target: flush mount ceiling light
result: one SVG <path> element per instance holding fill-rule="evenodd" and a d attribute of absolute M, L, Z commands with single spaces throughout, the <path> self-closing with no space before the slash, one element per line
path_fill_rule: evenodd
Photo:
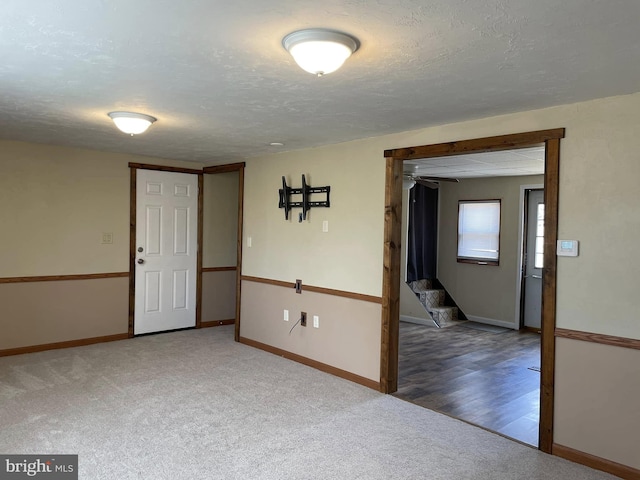
<path fill-rule="evenodd" d="M 282 43 L 284 47 L 292 56 L 298 65 L 307 72 L 320 76 L 333 72 L 340 68 L 346 59 L 350 57 L 359 47 L 358 39 L 344 33 L 323 29 L 307 29 L 294 32 L 284 37 Z"/>
<path fill-rule="evenodd" d="M 108 115 L 114 122 L 119 130 L 132 136 L 135 134 L 140 134 L 146 131 L 152 123 L 156 122 L 156 118 L 148 115 L 130 112 L 117 111 L 108 113 Z"/>

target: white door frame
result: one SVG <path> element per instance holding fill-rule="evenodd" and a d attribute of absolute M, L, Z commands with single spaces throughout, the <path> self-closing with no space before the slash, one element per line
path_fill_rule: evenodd
<path fill-rule="evenodd" d="M 524 247 L 524 237 L 525 233 L 524 229 L 525 217 L 526 190 L 544 190 L 544 184 L 533 184 L 529 185 L 520 185 L 519 210 L 520 217 L 519 222 L 518 239 L 519 253 L 517 262 L 516 277 L 516 292 L 514 328 L 516 330 L 520 330 L 520 323 L 522 306 L 521 304 L 523 271 Z"/>
<path fill-rule="evenodd" d="M 202 254 L 203 232 L 203 170 L 135 163 L 129 163 L 130 173 L 130 241 L 129 264 L 129 309 L 128 334 L 130 338 L 134 337 L 135 290 L 136 270 L 136 234 L 137 194 L 137 170 L 141 169 L 193 174 L 198 175 L 198 204 L 197 221 L 196 298 L 196 317 L 195 328 L 201 328 L 202 280 Z"/>

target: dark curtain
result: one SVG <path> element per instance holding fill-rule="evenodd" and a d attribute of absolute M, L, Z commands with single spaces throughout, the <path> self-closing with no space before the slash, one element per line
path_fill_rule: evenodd
<path fill-rule="evenodd" d="M 409 219 L 407 245 L 407 282 L 423 279 L 435 279 L 437 262 L 438 190 L 429 188 L 417 183 L 410 191 L 409 198 Z"/>

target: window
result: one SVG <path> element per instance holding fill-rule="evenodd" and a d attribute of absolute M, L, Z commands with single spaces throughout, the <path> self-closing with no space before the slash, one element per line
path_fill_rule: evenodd
<path fill-rule="evenodd" d="M 458 262 L 498 265 L 499 261 L 500 216 L 500 200 L 481 200 L 477 201 L 459 201 L 458 224 L 458 241 L 457 258 Z"/>

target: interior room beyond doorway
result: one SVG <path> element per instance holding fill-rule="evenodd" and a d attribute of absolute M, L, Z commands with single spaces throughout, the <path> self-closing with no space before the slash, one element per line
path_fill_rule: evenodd
<path fill-rule="evenodd" d="M 540 383 L 540 338 L 537 333 L 519 332 L 522 298 L 525 206 L 523 189 L 544 184 L 545 147 L 541 145 L 531 148 L 404 162 L 403 221 L 403 250 L 406 254 L 401 286 L 398 396 L 423 406 L 461 419 L 537 447 L 538 443 Z M 490 201 L 498 204 L 499 242 L 482 248 L 494 248 L 495 262 L 461 260 L 459 256 L 460 229 L 459 208 L 461 203 Z M 423 220 L 431 224 L 427 229 L 419 225 Z M 427 204 L 423 210 L 419 203 L 425 200 Z M 542 302 L 539 289 L 536 302 Z M 431 251 L 420 251 L 425 244 Z"/>

